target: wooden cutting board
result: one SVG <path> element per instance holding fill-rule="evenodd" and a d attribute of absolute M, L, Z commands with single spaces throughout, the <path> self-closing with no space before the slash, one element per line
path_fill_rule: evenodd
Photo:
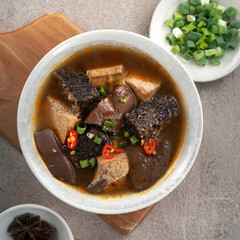
<path fill-rule="evenodd" d="M 84 32 L 81 29 L 66 17 L 59 13 L 52 13 L 43 16 L 27 26 L 11 32 L 0 34 L 0 134 L 5 138 L 16 148 L 21 151 L 17 136 L 17 110 L 19 98 L 24 84 L 33 68 L 45 54 L 58 44 L 71 37 Z M 98 215 L 103 219 L 121 234 L 128 234 L 135 230 L 153 207 L 154 206 L 149 207 L 132 213 L 117 215 Z"/>

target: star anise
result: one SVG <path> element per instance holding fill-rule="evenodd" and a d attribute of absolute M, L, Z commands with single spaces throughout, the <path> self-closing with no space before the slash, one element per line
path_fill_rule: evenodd
<path fill-rule="evenodd" d="M 17 235 L 17 240 L 45 240 L 50 239 L 50 233 L 56 230 L 54 227 L 49 227 L 48 223 L 45 221 L 41 221 L 41 220 L 40 216 L 34 217 L 30 217 L 30 215 L 25 215 L 25 219 L 21 220 L 21 216 L 16 218 L 15 220 L 17 224 L 17 226 L 13 228 L 11 228 L 8 232 L 14 235 Z"/>

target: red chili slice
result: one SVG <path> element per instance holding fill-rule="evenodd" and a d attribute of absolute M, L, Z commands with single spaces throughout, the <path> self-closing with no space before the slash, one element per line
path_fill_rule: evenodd
<path fill-rule="evenodd" d="M 113 147 L 108 144 L 105 144 L 104 148 L 103 146 L 102 155 L 103 157 L 108 159 L 112 159 L 116 156 L 112 155 L 110 155 L 110 153 L 117 152 L 123 152 L 123 151 L 122 149 L 118 149 Z"/>
<path fill-rule="evenodd" d="M 150 140 L 145 142 L 143 146 L 144 150 L 146 154 L 151 155 L 154 153 L 156 145 L 156 140 L 150 139 Z"/>
<path fill-rule="evenodd" d="M 109 111 L 104 113 L 106 114 L 104 115 L 109 116 L 114 115 L 114 112 L 113 111 Z"/>
<path fill-rule="evenodd" d="M 67 139 L 67 144 L 69 149 L 73 149 L 77 144 L 77 141 L 78 137 L 76 131 L 72 130 L 73 131 L 70 131 L 69 137 Z"/>

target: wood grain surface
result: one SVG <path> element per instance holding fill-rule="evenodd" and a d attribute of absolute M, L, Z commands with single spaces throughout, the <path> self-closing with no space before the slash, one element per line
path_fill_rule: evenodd
<path fill-rule="evenodd" d="M 66 17 L 59 13 L 52 13 L 43 16 L 32 23 L 22 28 L 15 31 L 0 34 L 0 134 L 5 138 L 16 148 L 21 152 L 17 134 L 17 111 L 18 103 L 23 86 L 33 68 L 45 54 L 58 44 L 71 37 L 84 32 L 81 29 Z M 128 234 L 135 230 L 136 228 L 143 220 L 153 207 L 154 205 L 136 212 L 118 215 L 98 215 L 103 219 L 117 231 L 122 234 Z"/>

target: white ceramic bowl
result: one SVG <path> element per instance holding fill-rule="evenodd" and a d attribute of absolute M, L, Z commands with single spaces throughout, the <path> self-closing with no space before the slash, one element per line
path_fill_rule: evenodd
<path fill-rule="evenodd" d="M 182 56 L 172 54 L 171 51 L 172 47 L 166 39 L 167 34 L 170 32 L 170 28 L 165 25 L 165 21 L 168 19 L 172 19 L 173 14 L 178 11 L 179 5 L 183 2 L 187 2 L 187 0 L 161 0 L 156 9 L 153 15 L 150 27 L 150 31 L 149 35 L 152 40 L 164 48 L 168 50 L 168 52 L 178 59 L 185 67 L 187 71 L 194 81 L 199 82 L 204 82 L 216 80 L 221 78 L 225 76 L 233 71 L 239 66 L 240 62 L 240 38 L 238 38 L 237 43 L 237 48 L 234 50 L 230 50 L 226 51 L 225 56 L 221 59 L 221 63 L 219 66 L 215 66 L 208 64 L 203 67 L 199 66 L 193 61 L 186 61 Z M 240 7 L 239 0 L 219 0 L 218 3 L 226 7 L 226 8 L 232 6 L 238 9 L 236 19 L 240 20 Z"/>
<path fill-rule="evenodd" d="M 203 122 L 201 103 L 197 90 L 194 83 L 181 64 L 167 51 L 147 38 L 137 34 L 118 30 L 99 30 L 78 35 L 67 40 L 57 46 L 52 50 L 39 62 L 30 75 L 25 85 L 21 95 L 18 111 L 18 135 L 22 151 L 27 162 L 33 173 L 43 186 L 54 195 L 66 203 L 83 210 L 96 213 L 107 214 L 117 214 L 135 211 L 146 207 L 158 201 L 167 195 L 182 181 L 189 171 L 194 162 L 200 146 L 202 136 Z M 98 44 L 112 44 L 136 49 L 150 56 L 161 64 L 171 74 L 183 96 L 187 112 L 187 122 L 186 133 L 182 149 L 177 159 L 167 173 L 165 177 L 157 182 L 154 186 L 147 190 L 140 193 L 127 194 L 119 196 L 118 195 L 110 196 L 107 199 L 100 194 L 96 195 L 81 192 L 53 178 L 41 159 L 37 151 L 34 140 L 32 125 L 32 119 L 34 107 L 38 90 L 53 66 L 61 61 L 76 51 L 84 49 L 90 46 L 100 45 Z"/>
<path fill-rule="evenodd" d="M 25 204 L 23 205 L 19 205 L 8 209 L 0 214 L 0 233 L 1 239 L 7 240 L 11 240 L 13 239 L 9 233 L 8 234 L 7 230 L 9 226 L 16 216 L 23 215 L 21 214 L 29 213 L 40 216 L 42 220 L 47 221 L 50 225 L 54 226 L 57 230 L 51 234 L 51 239 L 54 240 L 74 240 L 73 236 L 69 227 L 63 218 L 58 214 L 52 210 L 48 208 L 39 205 L 31 204 Z"/>

